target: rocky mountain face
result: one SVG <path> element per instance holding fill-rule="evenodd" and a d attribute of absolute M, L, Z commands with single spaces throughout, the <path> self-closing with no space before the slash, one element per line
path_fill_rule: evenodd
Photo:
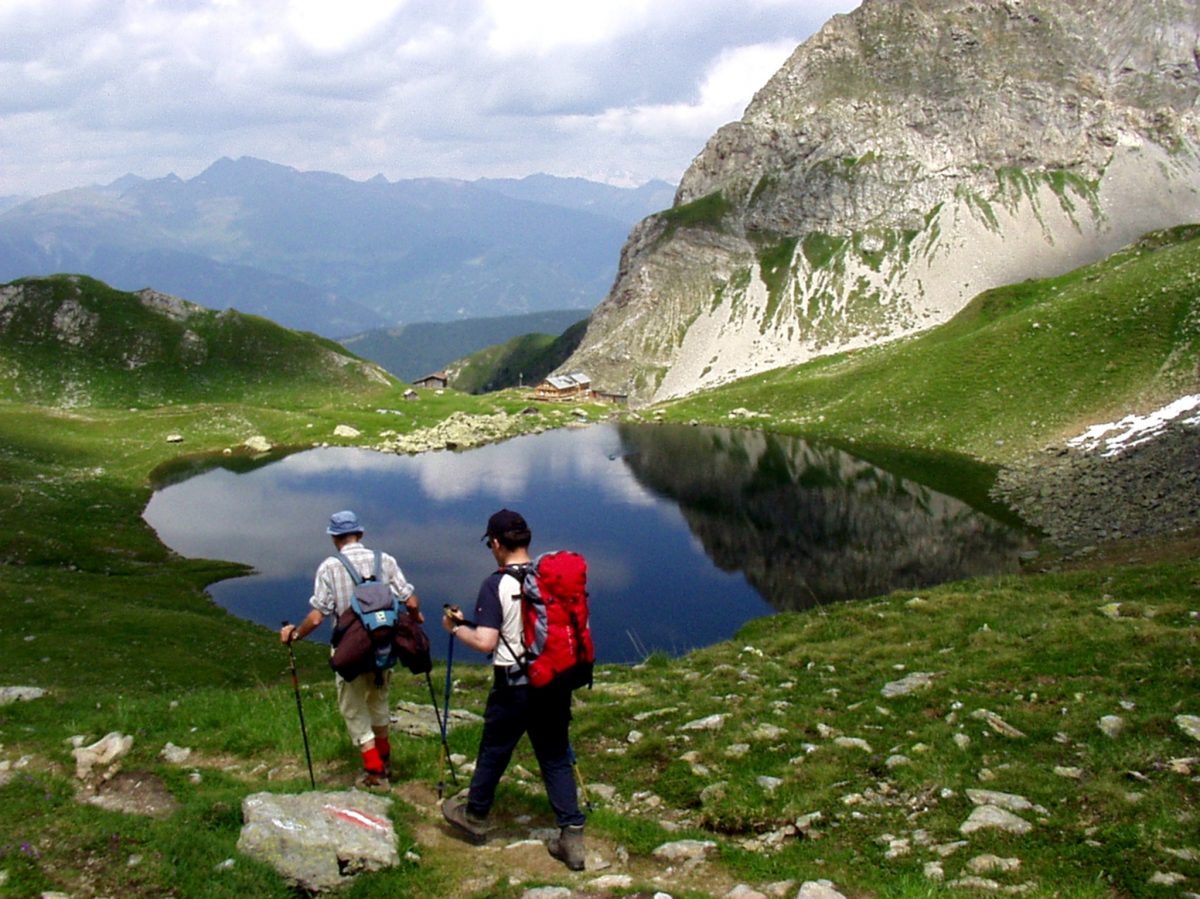
<path fill-rule="evenodd" d="M 718 130 L 685 174 L 672 209 L 642 221 L 629 236 L 612 291 L 596 310 L 582 345 L 565 367 L 586 371 L 600 387 L 629 393 L 635 403 L 671 398 L 761 370 L 897 338 L 947 321 L 981 290 L 1030 278 L 1054 275 L 1102 257 L 1151 229 L 1200 220 L 1200 6 L 1192 0 L 867 0 L 855 12 L 835 18 L 797 51 L 753 100 L 742 119 Z"/>

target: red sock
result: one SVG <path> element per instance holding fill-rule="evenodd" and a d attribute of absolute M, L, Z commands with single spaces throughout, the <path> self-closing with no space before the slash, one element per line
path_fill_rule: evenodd
<path fill-rule="evenodd" d="M 388 736 L 377 736 L 375 740 L 375 746 L 380 756 L 386 763 L 390 758 L 390 742 Z"/>
<path fill-rule="evenodd" d="M 374 774 L 380 774 L 385 773 L 385 767 L 376 745 L 362 751 L 363 762 L 365 770 Z"/>

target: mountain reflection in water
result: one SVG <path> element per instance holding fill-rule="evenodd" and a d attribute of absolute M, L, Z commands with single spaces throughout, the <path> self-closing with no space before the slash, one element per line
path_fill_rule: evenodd
<path fill-rule="evenodd" d="M 826 602 L 884 594 L 897 589 L 914 589 L 968 577 L 1014 571 L 1024 539 L 1020 533 L 953 498 L 887 472 L 836 448 L 808 443 L 802 439 L 755 431 L 673 426 L 620 428 L 620 435 L 628 454 L 624 460 L 641 484 L 676 503 L 707 554 L 721 570 L 739 571 L 775 610 L 799 610 Z"/>
<path fill-rule="evenodd" d="M 250 468 L 220 457 L 175 472 L 150 500 L 144 515 L 166 545 L 187 556 L 245 562 L 255 573 L 209 586 L 214 600 L 230 612 L 269 627 L 304 614 L 316 565 L 331 549 L 324 526 L 333 510 L 353 507 L 367 526 L 367 544 L 394 553 L 430 609 L 449 601 L 470 607 L 493 560 L 478 538 L 487 516 L 503 505 L 522 510 L 533 526 L 536 552 L 571 547 L 588 557 L 593 628 L 601 662 L 639 661 L 648 649 L 676 654 L 732 637 L 742 623 L 766 613 L 1015 569 L 1022 536 L 962 503 L 832 448 L 753 431 L 649 425 L 604 425 L 531 435 L 468 451 L 399 456 L 346 448 L 311 449 Z M 434 639 L 435 652 L 445 652 L 446 642 Z"/>

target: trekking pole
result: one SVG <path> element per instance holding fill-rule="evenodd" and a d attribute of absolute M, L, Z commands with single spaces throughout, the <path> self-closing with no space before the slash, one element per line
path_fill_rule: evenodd
<path fill-rule="evenodd" d="M 438 706 L 430 672 L 426 671 L 426 678 L 430 693 L 431 701 L 441 736 L 442 760 L 443 764 L 440 773 L 437 788 L 439 800 L 443 795 L 445 786 L 444 771 L 449 768 L 452 780 L 457 787 L 457 779 L 450 756 L 450 752 L 447 737 L 447 726 L 444 722 Z"/>
<path fill-rule="evenodd" d="M 458 785 L 454 772 L 453 766 L 450 762 L 447 740 L 450 700 L 452 685 L 452 670 L 455 639 L 454 634 L 450 634 L 449 639 L 447 657 L 447 667 L 444 691 L 443 710 L 441 722 L 443 740 L 449 768 L 454 784 Z"/>
<path fill-rule="evenodd" d="M 294 690 L 303 740 L 308 770 L 310 777 L 310 784 L 315 790 L 315 781 L 308 738 L 304 718 L 295 657 L 292 643 L 294 639 L 295 629 L 287 642 L 290 665 L 291 678 Z M 290 623 L 285 620 L 282 625 L 286 626 Z"/>
<path fill-rule="evenodd" d="M 584 801 L 585 806 L 588 812 L 592 812 L 594 810 L 578 765 L 577 757 L 572 745 L 568 741 L 568 748 L 569 760 L 581 795 Z"/>

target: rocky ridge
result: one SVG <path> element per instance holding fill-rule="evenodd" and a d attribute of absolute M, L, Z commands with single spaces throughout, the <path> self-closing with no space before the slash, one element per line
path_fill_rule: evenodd
<path fill-rule="evenodd" d="M 1061 0 L 868 0 L 854 13 L 836 17 L 798 50 L 753 100 L 741 121 L 725 126 L 712 138 L 684 176 L 673 209 L 647 219 L 633 231 L 622 253 L 617 282 L 595 313 L 582 345 L 564 368 L 587 370 L 597 384 L 644 402 L 677 396 L 762 370 L 919 331 L 946 321 L 982 289 L 1054 274 L 1103 257 L 1146 231 L 1200 219 L 1200 80 L 1195 52 L 1200 36 L 1200 12 L 1187 0 L 1110 0 L 1082 5 Z"/>

